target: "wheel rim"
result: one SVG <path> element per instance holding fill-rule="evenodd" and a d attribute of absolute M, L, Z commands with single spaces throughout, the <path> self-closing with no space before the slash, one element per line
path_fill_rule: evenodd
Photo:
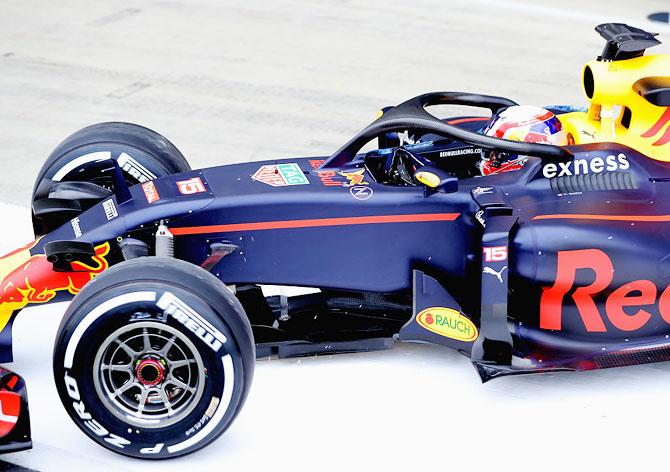
<path fill-rule="evenodd" d="M 94 183 L 109 190 L 113 190 L 114 182 L 114 165 L 110 159 L 101 159 L 103 158 L 86 163 L 71 169 L 62 175 L 58 180 L 60 182 L 80 181 Z M 141 182 L 137 178 L 126 171 L 122 169 L 122 173 L 127 184 L 131 186 Z"/>
<path fill-rule="evenodd" d="M 175 424 L 190 414 L 198 404 L 204 389 L 206 373 L 202 359 L 193 343 L 180 331 L 162 323 L 148 321 L 129 324 L 118 329 L 104 340 L 97 352 L 93 367 L 94 386 L 97 394 L 108 411 L 126 423 L 145 428 L 161 428 Z"/>

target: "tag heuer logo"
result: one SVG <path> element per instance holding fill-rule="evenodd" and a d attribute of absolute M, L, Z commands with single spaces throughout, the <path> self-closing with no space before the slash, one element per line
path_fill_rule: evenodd
<path fill-rule="evenodd" d="M 302 185 L 309 184 L 309 182 L 300 168 L 297 163 L 285 163 L 287 164 L 269 165 L 265 165 L 260 168 L 253 174 L 252 179 L 266 184 L 275 187 L 295 185 Z"/>

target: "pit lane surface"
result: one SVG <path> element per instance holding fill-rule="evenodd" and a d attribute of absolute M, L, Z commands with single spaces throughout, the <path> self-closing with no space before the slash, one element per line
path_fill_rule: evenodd
<path fill-rule="evenodd" d="M 602 51 L 603 42 L 592 29 L 599 22 L 622 20 L 660 33 L 670 45 L 670 28 L 643 20 L 650 13 L 667 9 L 667 1 L 532 2 L 507 0 L 417 1 L 251 1 L 235 3 L 210 0 L 128 2 L 121 4 L 64 0 L 60 2 L 3 2 L 0 22 L 0 143 L 3 180 L 0 190 L 0 212 L 5 229 L 0 240 L 0 252 L 11 250 L 30 239 L 28 202 L 34 176 L 51 149 L 67 135 L 88 124 L 108 120 L 133 121 L 155 129 L 169 137 L 196 167 L 297 155 L 322 155 L 335 149 L 374 118 L 377 109 L 429 90 L 461 90 L 507 96 L 525 104 L 583 103 L 579 81 L 582 64 Z M 657 426 L 669 420 L 666 405 L 670 366 L 661 364 L 587 373 L 508 378 L 481 385 L 468 360 L 450 351 L 430 346 L 399 345 L 392 352 L 261 362 L 246 406 L 226 436 L 198 454 L 169 462 L 142 463 L 115 455 L 90 442 L 70 421 L 57 399 L 50 368 L 52 343 L 64 305 L 25 309 L 15 324 L 16 362 L 9 366 L 27 378 L 35 449 L 3 457 L 7 461 L 37 470 L 235 470 L 450 469 L 559 470 L 594 467 L 616 470 L 649 468 L 666 463 L 665 437 Z M 669 53 L 668 44 L 654 50 Z"/>

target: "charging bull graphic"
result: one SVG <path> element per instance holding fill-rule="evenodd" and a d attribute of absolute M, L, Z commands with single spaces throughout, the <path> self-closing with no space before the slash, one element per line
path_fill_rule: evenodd
<path fill-rule="evenodd" d="M 92 259 L 92 266 L 75 260 L 71 264 L 73 271 L 59 272 L 53 270 L 53 266 L 44 254 L 31 255 L 30 251 L 38 241 L 36 241 L 7 255 L 0 259 L 0 277 L 4 276 L 0 285 L 0 332 L 5 328 L 14 312 L 22 309 L 29 304 L 47 303 L 55 297 L 58 292 L 65 291 L 75 295 L 91 280 L 110 266 L 106 259 L 111 248 L 108 242 L 95 247 L 95 253 Z"/>
<path fill-rule="evenodd" d="M 339 174 L 347 179 L 348 183 L 343 184 L 343 186 L 348 187 L 352 187 L 356 185 L 366 185 L 370 183 L 365 180 L 365 169 L 359 169 L 361 170 L 346 172 L 339 172 Z"/>

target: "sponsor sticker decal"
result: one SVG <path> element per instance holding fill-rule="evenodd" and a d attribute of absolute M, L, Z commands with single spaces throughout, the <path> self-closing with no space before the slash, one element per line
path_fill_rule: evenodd
<path fill-rule="evenodd" d="M 82 230 L 81 230 L 79 217 L 76 217 L 71 220 L 71 225 L 76 239 L 82 236 Z"/>
<path fill-rule="evenodd" d="M 425 185 L 431 188 L 435 188 L 439 186 L 441 180 L 439 176 L 431 172 L 425 171 L 420 171 L 415 174 L 415 178 L 420 182 Z"/>
<path fill-rule="evenodd" d="M 585 136 L 589 137 L 591 141 L 595 141 L 596 139 L 595 130 L 594 132 L 590 132 L 586 130 L 581 130 L 581 133 Z"/>
<path fill-rule="evenodd" d="M 472 342 L 477 339 L 478 333 L 476 326 L 466 317 L 456 310 L 450 308 L 440 307 L 433 307 L 422 310 L 415 318 L 418 324 L 427 330 L 442 336 L 456 340 L 466 342 Z"/>
<path fill-rule="evenodd" d="M 486 225 L 486 221 L 484 215 L 484 210 L 480 210 L 475 213 L 475 218 L 485 229 Z"/>
<path fill-rule="evenodd" d="M 199 193 L 206 192 L 206 189 L 200 177 L 195 177 L 190 179 L 182 181 L 176 181 L 179 191 L 183 195 L 189 195 Z"/>
<path fill-rule="evenodd" d="M 664 288 L 658 286 L 653 280 L 640 279 L 614 283 L 615 278 L 625 277 L 626 267 L 617 267 L 607 253 L 598 248 L 558 251 L 555 279 L 552 287 L 543 287 L 540 303 L 540 329 L 561 331 L 565 321 L 574 328 L 580 323 L 588 333 L 605 333 L 609 331 L 630 332 L 642 329 L 650 323 L 659 327 L 670 323 L 670 284 Z M 579 275 L 586 269 L 591 274 L 589 282 L 580 281 Z"/>
<path fill-rule="evenodd" d="M 252 175 L 252 179 L 274 187 L 277 187 L 309 184 L 309 182 L 297 163 L 284 163 L 275 165 L 265 165 L 261 167 Z"/>
<path fill-rule="evenodd" d="M 442 151 L 439 153 L 439 157 L 452 157 L 466 155 L 471 155 L 475 154 L 482 155 L 482 148 L 460 148 L 458 149 Z"/>
<path fill-rule="evenodd" d="M 502 285 L 503 281 L 503 273 L 507 268 L 507 266 L 501 267 L 503 268 L 498 271 L 488 266 L 484 266 L 483 273 L 495 276 Z"/>
<path fill-rule="evenodd" d="M 365 180 L 365 169 L 361 169 L 356 171 L 344 172 L 339 172 L 339 176 L 340 175 L 346 178 L 348 182 L 343 184 L 343 186 L 348 187 L 352 187 L 356 185 L 367 185 L 370 183 Z"/>
<path fill-rule="evenodd" d="M 118 216 L 118 212 L 113 200 L 109 199 L 103 202 L 103 206 L 107 220 L 109 221 Z"/>
<path fill-rule="evenodd" d="M 566 162 L 550 163 L 543 165 L 543 174 L 545 178 L 550 178 L 577 175 L 594 174 L 598 174 L 605 171 L 610 172 L 629 169 L 630 165 L 627 157 L 622 152 L 616 156 L 610 155 L 605 158 L 595 157 L 589 160 L 585 159 L 576 159 Z"/>
<path fill-rule="evenodd" d="M 508 254 L 508 250 L 507 246 L 497 246 L 493 247 L 484 247 L 483 250 L 484 262 L 501 262 L 507 260 Z"/>
<path fill-rule="evenodd" d="M 343 182 L 337 179 L 338 174 L 333 171 L 316 171 L 316 174 L 319 178 L 321 182 L 324 186 L 342 186 Z M 319 168 L 325 161 L 323 160 L 310 160 L 309 163 L 311 167 L 315 170 Z"/>
<path fill-rule="evenodd" d="M 149 205 L 156 202 L 160 200 L 160 196 L 157 190 L 153 181 L 149 181 L 142 184 L 142 189 L 144 193 L 146 199 Z"/>
<path fill-rule="evenodd" d="M 356 186 L 350 187 L 350 192 L 353 197 L 358 200 L 364 201 L 370 199 L 373 194 L 373 190 L 366 186 Z"/>

